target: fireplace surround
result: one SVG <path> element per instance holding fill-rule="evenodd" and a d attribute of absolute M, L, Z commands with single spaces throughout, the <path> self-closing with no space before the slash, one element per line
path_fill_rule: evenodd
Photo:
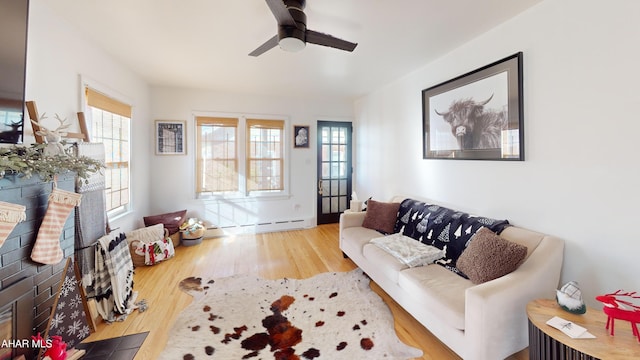
<path fill-rule="evenodd" d="M 2 316 L 0 322 L 0 333 L 4 334 L 0 340 L 0 359 L 11 359 L 20 355 L 24 355 L 28 358 L 32 357 L 34 349 L 31 347 L 31 343 L 33 316 L 33 278 L 24 278 L 16 283 L 0 291 L 0 315 Z M 26 344 L 24 340 L 30 340 Z M 20 346 L 16 346 L 19 342 Z"/>
<path fill-rule="evenodd" d="M 17 175 L 6 175 L 0 179 L 0 200 L 25 206 L 27 218 L 16 226 L 0 249 L 0 313 L 5 324 L 11 328 L 12 338 L 22 341 L 31 340 L 31 336 L 39 333 L 44 334 L 52 309 L 66 262 L 66 258 L 74 255 L 75 217 L 73 213 L 68 217 L 60 237 L 60 242 L 65 258 L 57 265 L 44 265 L 31 261 L 30 256 L 41 223 L 47 209 L 49 195 L 54 186 L 52 182 L 43 181 L 36 175 L 28 179 Z M 56 187 L 69 191 L 75 191 L 75 173 L 59 174 Z M 27 359 L 34 359 L 33 346 L 27 348 L 17 346 L 12 348 L 17 354 L 25 354 Z M 0 348 L 0 360 L 5 357 L 6 348 Z M 0 338 L 0 346 L 2 341 L 7 339 Z"/>

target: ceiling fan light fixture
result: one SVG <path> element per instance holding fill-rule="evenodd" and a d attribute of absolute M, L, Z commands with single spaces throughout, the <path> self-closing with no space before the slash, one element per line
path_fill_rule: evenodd
<path fill-rule="evenodd" d="M 297 52 L 303 50 L 308 42 L 312 44 L 324 46 L 346 51 L 352 52 L 358 44 L 337 38 L 331 35 L 307 29 L 306 23 L 307 18 L 304 12 L 306 0 L 265 0 L 270 10 L 276 19 L 278 26 L 278 30 L 276 35 L 272 37 L 249 54 L 249 56 L 258 56 L 278 45 L 283 50 L 289 52 Z"/>
<path fill-rule="evenodd" d="M 278 43 L 281 49 L 290 52 L 297 52 L 302 50 L 305 48 L 306 44 L 304 40 L 305 38 L 305 31 L 294 26 L 280 26 L 278 30 Z"/>
<path fill-rule="evenodd" d="M 279 40 L 279 44 L 280 48 L 286 51 L 291 52 L 298 52 L 304 49 L 306 45 L 304 41 L 295 37 L 287 37 Z"/>

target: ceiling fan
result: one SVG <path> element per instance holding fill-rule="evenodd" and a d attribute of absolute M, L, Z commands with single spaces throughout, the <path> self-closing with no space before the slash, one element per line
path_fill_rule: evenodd
<path fill-rule="evenodd" d="M 294 52 L 300 51 L 305 47 L 307 42 L 313 44 L 325 46 L 347 51 L 351 52 L 356 48 L 357 44 L 334 37 L 330 35 L 307 29 L 306 24 L 306 16 L 303 10 L 305 6 L 306 0 L 266 0 L 266 2 L 277 21 L 278 27 L 278 33 L 254 50 L 248 55 L 256 57 L 273 48 L 278 45 L 284 50 Z"/>

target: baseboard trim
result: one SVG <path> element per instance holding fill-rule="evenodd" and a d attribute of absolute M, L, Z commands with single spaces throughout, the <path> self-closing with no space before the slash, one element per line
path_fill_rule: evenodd
<path fill-rule="evenodd" d="M 282 220 L 252 224 L 241 224 L 217 227 L 210 227 L 205 230 L 204 236 L 205 238 L 218 237 L 227 235 L 264 233 L 282 231 L 302 229 L 310 228 L 314 227 L 312 219 L 292 219 L 290 220 Z"/>

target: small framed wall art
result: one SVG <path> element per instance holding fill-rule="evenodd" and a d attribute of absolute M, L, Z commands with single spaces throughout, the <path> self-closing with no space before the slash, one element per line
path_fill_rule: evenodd
<path fill-rule="evenodd" d="M 423 159 L 501 160 L 524 161 L 523 89 L 522 78 L 522 51 L 480 68 L 422 91 L 423 113 Z"/>
<path fill-rule="evenodd" d="M 294 125 L 294 148 L 309 148 L 309 126 L 304 126 Z"/>
<path fill-rule="evenodd" d="M 155 123 L 156 155 L 186 155 L 186 134 L 185 130 L 186 125 L 186 121 L 176 121 L 156 120 Z"/>

